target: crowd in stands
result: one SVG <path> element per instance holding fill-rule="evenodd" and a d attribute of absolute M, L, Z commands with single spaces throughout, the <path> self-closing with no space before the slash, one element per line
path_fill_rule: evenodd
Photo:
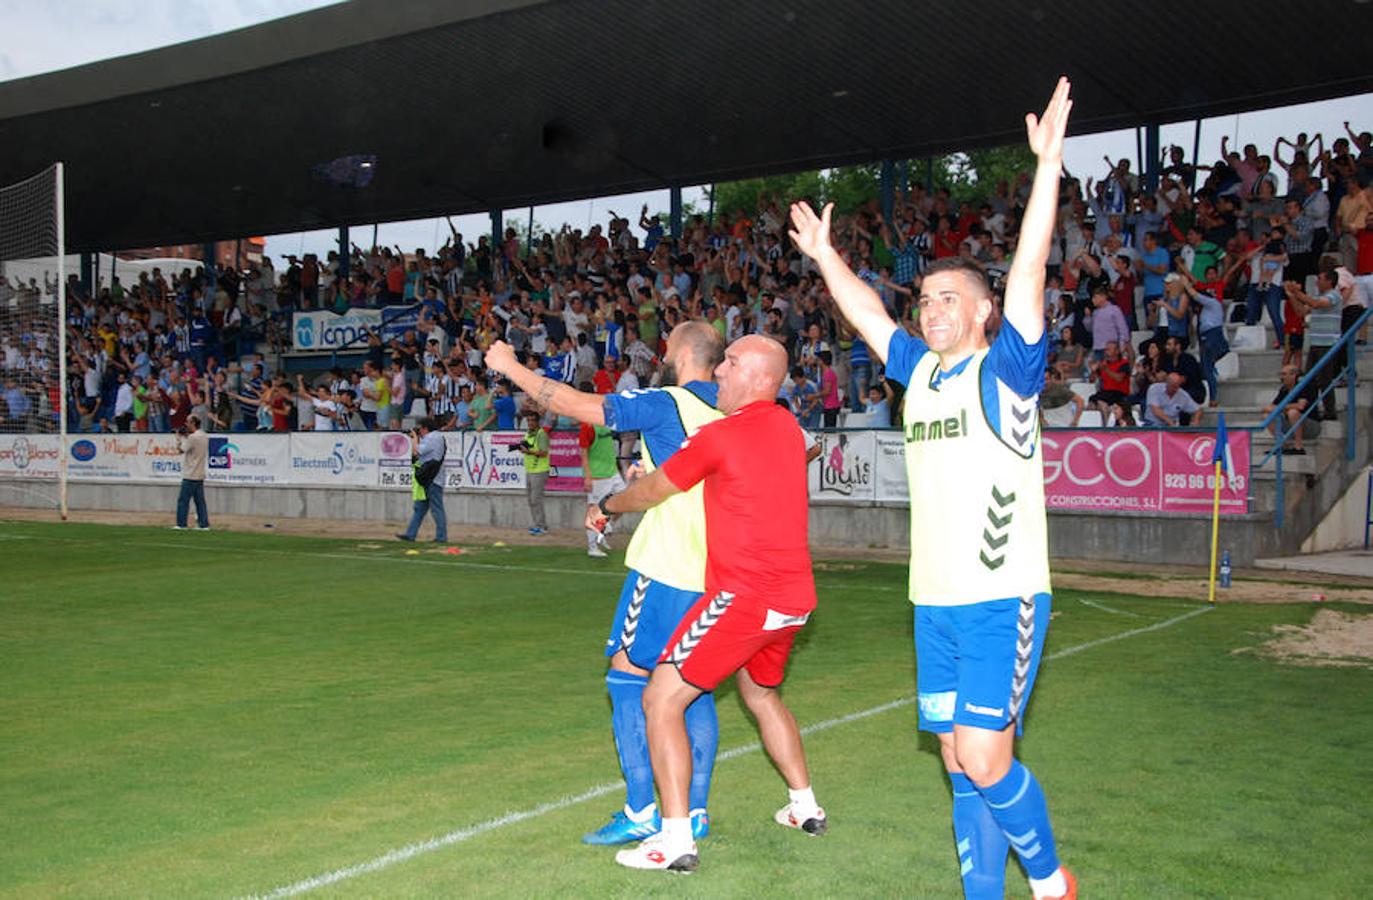
<path fill-rule="evenodd" d="M 197 267 L 166 275 L 157 270 L 88 294 L 74 275 L 68 285 L 69 428 L 74 431 L 171 431 L 196 412 L 211 430 L 271 431 L 399 428 L 419 407 L 450 429 L 514 428 L 522 399 L 482 369 L 482 352 L 496 338 L 510 342 L 527 365 L 577 387 L 604 392 L 659 384 L 665 338 L 689 318 L 707 320 L 728 341 L 753 332 L 774 337 L 788 348 L 793 366 L 780 398 L 806 427 L 889 426 L 900 416 L 900 386 L 886 381 L 876 356 L 838 315 L 822 281 L 786 236 L 788 197 L 761 196 L 749 213 L 690 218 L 677 240 L 645 206 L 635 221 L 617 214 L 584 232 L 565 227 L 525 245 L 510 228 L 498 244 L 484 236 L 469 244 L 457 233 L 435 251 L 353 247 L 350 255 L 287 257 L 280 272 L 267 258 L 243 271 Z M 1165 151 L 1158 190 L 1147 191 L 1127 160 L 1107 161 L 1101 178 L 1065 176 L 1045 293 L 1050 359 L 1043 398 L 1046 420 L 1069 425 L 1094 406 L 1113 424 L 1186 425 L 1220 400 L 1215 363 L 1227 352 L 1226 317 L 1256 323 L 1266 313 L 1297 372 L 1320 356 L 1368 302 L 1373 257 L 1373 136 L 1351 132 L 1325 147 L 1321 136 L 1279 142 L 1270 157 L 1249 145 L 1206 166 L 1188 165 L 1177 147 Z M 914 186 L 884 212 L 878 199 L 835 217 L 835 244 L 906 329 L 919 332 L 914 313 L 922 272 L 934 260 L 957 255 L 980 260 L 995 291 L 1008 272 L 1031 181 L 1024 175 L 996 184 L 980 202 L 957 202 L 945 191 Z M 58 400 L 56 335 L 38 312 L 45 288 L 0 278 L 0 319 L 1 429 L 53 430 Z M 280 353 L 289 349 L 291 312 L 418 305 L 417 327 L 388 341 L 373 331 L 355 349 L 367 358 L 360 368 L 289 378 L 279 371 Z M 1068 386 L 1091 380 L 1097 389 L 1086 401 Z"/>

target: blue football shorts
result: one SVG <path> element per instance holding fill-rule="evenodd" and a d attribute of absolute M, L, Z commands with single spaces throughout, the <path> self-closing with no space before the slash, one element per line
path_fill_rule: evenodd
<path fill-rule="evenodd" d="M 625 649 L 630 663 L 642 669 L 653 669 L 682 618 L 701 597 L 702 591 L 681 590 L 656 581 L 631 568 L 624 583 L 605 648 L 605 656 L 612 656 L 621 649 Z"/>
<path fill-rule="evenodd" d="M 1017 735 L 1023 732 L 1024 713 L 1034 686 L 1050 618 L 1051 594 L 1042 593 L 1024 598 L 1012 598 L 955 606 L 915 606 L 914 629 L 917 669 L 918 728 L 937 733 L 951 733 L 955 724 L 1000 731 L 1014 721 Z"/>

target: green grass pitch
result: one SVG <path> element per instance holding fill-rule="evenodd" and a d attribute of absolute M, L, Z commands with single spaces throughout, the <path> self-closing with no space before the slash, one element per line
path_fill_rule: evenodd
<path fill-rule="evenodd" d="M 0 896 L 251 897 L 334 876 L 315 896 L 446 896 L 955 897 L 959 892 L 946 786 L 931 739 L 915 732 L 910 606 L 903 599 L 904 567 L 875 563 L 835 563 L 817 570 L 821 606 L 795 652 L 784 694 L 802 725 L 823 725 L 806 738 L 815 787 L 831 818 L 831 834 L 817 840 L 776 827 L 770 816 L 786 799 L 782 782 L 756 748 L 725 754 L 714 774 L 712 835 L 701 844 L 702 870 L 688 878 L 620 869 L 611 850 L 578 843 L 621 803 L 600 654 L 623 573 L 619 559 L 592 561 L 576 549 L 478 547 L 460 556 L 407 555 L 397 543 L 94 525 L 0 524 Z M 1309 621 L 1311 605 L 1223 606 L 1207 612 L 1182 600 L 1061 592 L 1021 752 L 1047 790 L 1064 860 L 1079 873 L 1084 897 L 1358 897 L 1370 892 L 1373 693 L 1366 668 L 1294 668 L 1234 650 L 1259 644 L 1274 625 Z M 757 736 L 732 689 L 721 689 L 722 751 L 751 747 Z M 1011 896 L 1029 896 L 1012 863 Z"/>

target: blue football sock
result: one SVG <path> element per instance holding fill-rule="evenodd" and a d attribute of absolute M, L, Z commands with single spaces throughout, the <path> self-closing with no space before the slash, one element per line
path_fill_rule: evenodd
<path fill-rule="evenodd" d="M 953 791 L 952 812 L 953 826 L 960 864 L 964 895 L 967 900 L 1003 900 L 1006 862 L 1010 844 L 975 785 L 962 773 L 949 773 Z"/>
<path fill-rule="evenodd" d="M 648 677 L 612 669 L 607 672 L 606 680 L 612 705 L 612 729 L 626 787 L 626 804 L 630 809 L 638 811 L 655 802 L 654 786 L 642 699 Z"/>
<path fill-rule="evenodd" d="M 1060 867 L 1044 794 L 1033 774 L 1017 760 L 1013 760 L 1008 774 L 994 785 L 978 788 L 992 815 L 1009 839 L 1029 877 L 1039 879 L 1050 877 Z"/>
<path fill-rule="evenodd" d="M 714 696 L 710 693 L 704 693 L 688 706 L 685 713 L 685 724 L 691 748 L 693 769 L 689 792 L 689 806 L 691 810 L 706 810 L 712 773 L 719 741 L 719 728 Z"/>

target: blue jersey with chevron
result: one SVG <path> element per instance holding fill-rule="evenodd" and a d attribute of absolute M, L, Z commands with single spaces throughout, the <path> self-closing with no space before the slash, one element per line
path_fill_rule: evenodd
<path fill-rule="evenodd" d="M 1033 344 L 1028 343 L 1008 320 L 1003 320 L 1000 330 L 990 347 L 982 371 L 984 376 L 980 389 L 983 410 L 990 426 L 1008 446 L 1027 456 L 1032 450 L 1038 421 L 1032 413 L 1044 383 L 1048 344 L 1046 332 Z M 890 338 L 885 375 L 907 386 L 917 364 L 929 349 L 923 340 L 898 329 Z M 944 382 L 961 376 L 971 360 L 970 356 L 947 371 L 938 371 L 931 386 L 936 389 Z"/>
<path fill-rule="evenodd" d="M 669 393 L 660 389 L 644 389 L 605 395 L 604 404 L 606 426 L 617 432 L 638 431 L 655 463 L 659 466 L 678 449 L 687 437 L 686 429 L 682 422 L 674 400 Z M 719 387 L 712 382 L 693 381 L 681 386 L 712 407 L 716 405 Z"/>

